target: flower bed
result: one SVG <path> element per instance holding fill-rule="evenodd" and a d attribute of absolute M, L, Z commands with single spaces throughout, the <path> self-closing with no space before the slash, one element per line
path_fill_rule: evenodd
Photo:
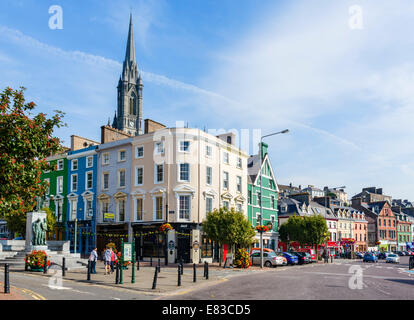
<path fill-rule="evenodd" d="M 46 251 L 37 250 L 33 250 L 31 254 L 26 255 L 25 261 L 26 265 L 30 266 L 31 271 L 40 271 L 44 270 L 44 264 L 46 255 Z M 51 260 L 47 259 L 47 267 L 50 267 L 50 261 Z"/>
<path fill-rule="evenodd" d="M 251 264 L 250 262 L 250 258 L 249 253 L 246 249 L 242 248 L 244 249 L 237 249 L 236 253 L 235 258 L 234 264 L 239 268 L 249 268 Z"/>
<path fill-rule="evenodd" d="M 131 263 L 130 261 L 125 261 L 127 262 L 124 261 L 122 265 L 123 270 L 124 269 L 127 269 L 128 267 Z M 120 262 L 121 258 L 121 252 L 118 252 L 117 256 L 118 258 L 118 262 Z"/>

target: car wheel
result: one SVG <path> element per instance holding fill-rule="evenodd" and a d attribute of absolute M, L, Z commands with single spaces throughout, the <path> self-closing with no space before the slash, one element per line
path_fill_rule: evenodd
<path fill-rule="evenodd" d="M 272 263 L 270 261 L 266 261 L 265 264 L 266 267 L 272 267 Z"/>

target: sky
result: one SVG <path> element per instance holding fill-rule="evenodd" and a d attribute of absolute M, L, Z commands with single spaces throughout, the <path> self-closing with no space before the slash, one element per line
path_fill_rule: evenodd
<path fill-rule="evenodd" d="M 54 110 L 64 111 L 66 126 L 55 131 L 68 147 L 72 133 L 100 141 L 100 127 L 113 119 L 116 108 L 116 88 L 125 54 L 129 17 L 132 13 L 138 67 L 143 76 L 143 116 L 173 127 L 181 120 L 190 126 L 208 130 L 249 130 L 250 138 L 246 151 L 253 155 L 257 150 L 253 132 L 265 135 L 289 128 L 289 133 L 266 138 L 271 161 L 278 183 L 306 186 L 333 187 L 345 186 L 350 197 L 367 187 L 376 186 L 392 197 L 413 200 L 414 162 L 413 140 L 414 136 L 414 26 L 414 3 L 410 0 L 347 0 L 337 1 L 315 0 L 246 0 L 206 1 L 182 0 L 172 1 L 92 0 L 83 2 L 64 0 L 1 0 L 0 21 L 0 88 L 25 86 L 25 99 L 36 102 L 38 111 L 52 115 Z M 53 5 L 62 8 L 62 28 L 53 28 L 55 12 Z"/>

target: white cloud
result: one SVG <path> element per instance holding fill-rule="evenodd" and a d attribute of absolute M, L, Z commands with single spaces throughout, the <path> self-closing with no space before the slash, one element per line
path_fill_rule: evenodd
<path fill-rule="evenodd" d="M 350 188 L 356 192 L 372 179 L 378 184 L 394 176 L 392 188 L 407 196 L 409 187 L 404 176 L 413 166 L 406 160 L 414 156 L 414 151 L 409 147 L 414 135 L 414 128 L 411 124 L 414 114 L 414 58 L 412 54 L 414 45 L 410 32 L 414 27 L 414 4 L 410 1 L 364 1 L 361 5 L 363 10 L 364 26 L 363 30 L 351 30 L 348 25 L 350 5 L 357 4 L 351 1 L 333 2 L 303 0 L 270 10 L 246 35 L 242 35 L 217 54 L 214 70 L 204 83 L 213 83 L 212 90 L 232 99 L 243 102 L 241 106 L 215 104 L 214 109 L 218 117 L 230 117 L 241 126 L 260 126 L 265 132 L 291 126 L 292 144 L 290 150 L 281 139 L 272 140 L 273 157 L 290 162 L 285 168 L 288 173 L 279 173 L 284 176 L 308 178 L 301 184 L 312 184 L 316 181 L 331 181 L 333 175 L 349 181 L 352 176 Z M 306 158 L 298 155 L 310 145 Z M 278 146 L 282 146 L 287 157 L 280 156 Z M 311 132 L 320 134 L 315 137 Z"/>

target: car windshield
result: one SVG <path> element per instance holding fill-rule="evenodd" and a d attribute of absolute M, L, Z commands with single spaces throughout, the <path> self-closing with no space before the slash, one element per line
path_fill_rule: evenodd
<path fill-rule="evenodd" d="M 387 255 L 390 257 L 396 257 L 398 255 L 392 254 Z"/>

